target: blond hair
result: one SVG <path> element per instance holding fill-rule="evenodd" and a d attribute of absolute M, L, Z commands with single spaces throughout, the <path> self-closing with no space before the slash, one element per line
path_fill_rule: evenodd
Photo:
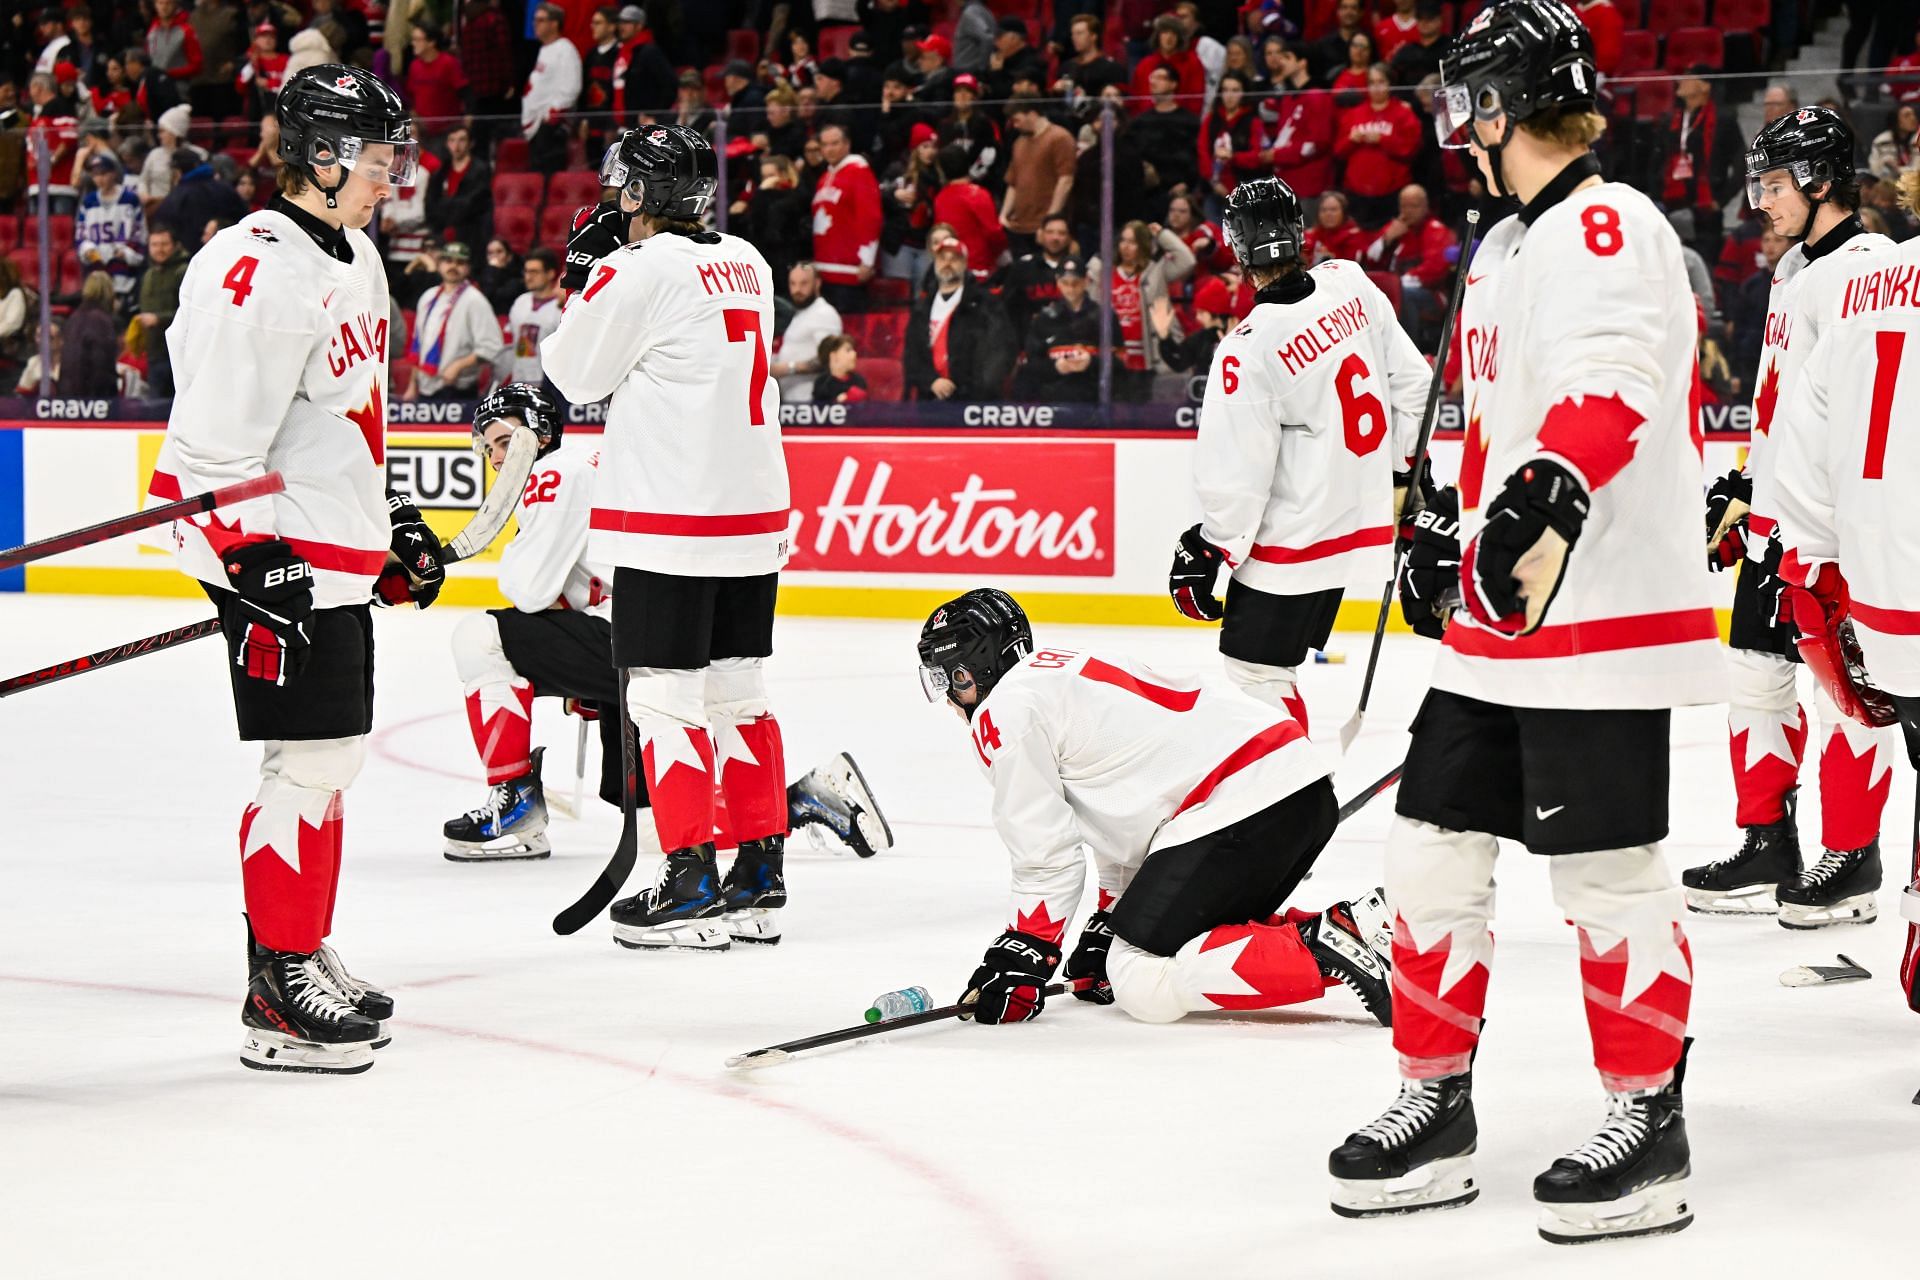
<path fill-rule="evenodd" d="M 1519 123 L 1518 127 L 1536 138 L 1555 146 L 1573 149 L 1590 148 L 1605 132 L 1607 125 L 1605 117 L 1593 111 L 1560 111 L 1550 110 Z"/>
<path fill-rule="evenodd" d="M 1898 181 L 1899 200 L 1903 208 L 1911 212 L 1920 213 L 1920 169 L 1910 169 L 1902 173 Z"/>

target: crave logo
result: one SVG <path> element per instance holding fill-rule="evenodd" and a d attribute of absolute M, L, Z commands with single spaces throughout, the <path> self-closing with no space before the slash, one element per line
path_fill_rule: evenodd
<path fill-rule="evenodd" d="M 1023 442 L 1017 450 L 993 443 L 914 439 L 850 441 L 788 439 L 785 445 L 794 500 L 792 568 L 799 570 L 960 573 L 987 570 L 1005 574 L 1107 577 L 1113 573 L 1114 445 L 1110 442 Z"/>

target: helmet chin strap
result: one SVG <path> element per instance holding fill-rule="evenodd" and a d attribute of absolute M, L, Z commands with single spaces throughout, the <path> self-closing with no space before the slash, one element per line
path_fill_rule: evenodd
<path fill-rule="evenodd" d="M 1502 162 L 1502 154 L 1511 134 L 1513 126 L 1509 116 L 1507 132 L 1500 142 L 1489 144 L 1481 139 L 1478 129 L 1479 122 L 1477 118 L 1470 122 L 1474 142 L 1488 158 L 1488 166 L 1493 182 L 1493 195 L 1502 198 L 1518 199 L 1517 195 L 1509 189 L 1505 179 Z"/>
<path fill-rule="evenodd" d="M 1812 232 L 1812 225 L 1820 208 L 1830 196 L 1832 191 L 1832 182 L 1828 181 L 1826 195 L 1816 196 L 1803 189 L 1798 189 L 1808 202 L 1808 209 L 1801 228 L 1797 234 L 1787 237 L 1791 243 L 1805 243 Z"/>

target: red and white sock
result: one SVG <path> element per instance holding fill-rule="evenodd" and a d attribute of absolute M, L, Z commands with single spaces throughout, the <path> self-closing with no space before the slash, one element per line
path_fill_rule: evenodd
<path fill-rule="evenodd" d="M 1830 850 L 1854 850 L 1867 845 L 1879 837 L 1882 816 L 1891 788 L 1891 752 L 1882 749 L 1888 745 L 1889 730 L 1872 728 L 1846 717 L 1835 709 L 1827 719 L 1819 769 L 1822 816 L 1822 844 Z"/>
<path fill-rule="evenodd" d="M 328 931 L 337 878 L 342 793 L 303 788 L 272 777 L 265 779 L 254 802 L 246 807 L 239 830 L 245 907 L 258 943 L 268 949 L 306 954 L 316 951 Z"/>
<path fill-rule="evenodd" d="M 1329 985 L 1294 925 L 1245 924 L 1219 926 L 1182 947 L 1176 956 L 1183 984 L 1210 1007 L 1225 1010 L 1260 1010 L 1317 999 Z"/>
<path fill-rule="evenodd" d="M 1737 800 L 1736 823 L 1743 828 L 1776 824 L 1785 818 L 1785 798 L 1796 783 L 1804 753 L 1808 729 L 1804 710 L 1796 705 L 1786 712 L 1735 705 L 1729 708 L 1729 748 Z"/>
<path fill-rule="evenodd" d="M 1585 1007 L 1593 1044 L 1595 1063 L 1607 1088 L 1613 1092 L 1662 1086 L 1669 1080 L 1684 1046 L 1692 983 L 1691 949 L 1678 923 L 1653 942 L 1607 937 L 1598 940 L 1585 928 L 1578 928 Z"/>
<path fill-rule="evenodd" d="M 479 756 L 486 770 L 488 784 L 497 784 L 523 775 L 531 768 L 531 717 L 534 692 L 530 683 L 522 678 L 509 681 L 489 681 L 470 688 L 465 699 L 468 721 Z"/>
<path fill-rule="evenodd" d="M 1393 939 L 1393 1042 L 1400 1059 L 1402 1077 L 1424 1079 L 1456 1074 L 1468 1068 L 1481 1031 L 1493 944 L 1492 933 L 1484 928 L 1462 928 L 1441 935 L 1422 950 L 1406 920 L 1396 917 Z"/>
<path fill-rule="evenodd" d="M 742 722 L 722 721 L 715 728 L 715 757 L 732 837 L 737 841 L 750 841 L 788 833 L 788 820 L 783 743 L 778 721 L 770 712 Z"/>
<path fill-rule="evenodd" d="M 656 720 L 657 727 L 641 734 L 641 760 L 650 799 L 653 819 L 662 849 L 671 852 L 711 842 L 715 827 L 714 747 L 706 727 Z"/>

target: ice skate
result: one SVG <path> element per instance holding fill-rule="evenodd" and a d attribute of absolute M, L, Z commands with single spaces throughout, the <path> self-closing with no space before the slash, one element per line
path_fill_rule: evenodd
<path fill-rule="evenodd" d="M 1382 889 L 1376 889 L 1362 898 L 1334 904 L 1299 931 L 1324 975 L 1348 985 L 1382 1026 L 1391 1026 L 1391 912 Z"/>
<path fill-rule="evenodd" d="M 663 860 L 654 887 L 613 904 L 610 911 L 615 942 L 629 949 L 726 950 L 729 945 L 729 934 L 719 917 L 726 908 L 719 894 L 720 881 L 714 846 L 710 843 L 672 852 Z"/>
<path fill-rule="evenodd" d="M 1841 924 L 1868 924 L 1878 917 L 1875 893 L 1883 880 L 1878 840 L 1862 848 L 1848 851 L 1826 851 L 1815 865 L 1778 889 L 1779 923 L 1787 929 L 1806 930 Z"/>
<path fill-rule="evenodd" d="M 378 1025 L 378 1036 L 370 1046 L 376 1050 L 388 1047 L 392 1038 L 384 1024 L 394 1015 L 395 1003 L 385 992 L 348 972 L 335 949 L 324 943 L 314 955 L 318 966 L 336 993 L 343 997 L 361 1016 L 374 1020 Z"/>
<path fill-rule="evenodd" d="M 775 912 L 787 903 L 783 872 L 784 836 L 771 836 L 764 839 L 742 842 L 719 890 L 725 911 L 720 918 L 729 939 L 742 943 L 778 944 L 782 933 Z"/>
<path fill-rule="evenodd" d="M 544 747 L 532 751 L 529 772 L 495 785 L 483 805 L 445 823 L 445 858 L 458 862 L 535 859 L 549 857 L 551 846 L 546 832 L 547 814 L 541 775 Z"/>
<path fill-rule="evenodd" d="M 790 827 L 795 831 L 806 831 L 809 843 L 822 848 L 827 831 L 863 859 L 892 848 L 892 834 L 858 767 L 849 754 L 839 753 L 792 784 L 787 791 Z"/>
<path fill-rule="evenodd" d="M 247 1035 L 240 1054 L 242 1064 L 255 1070 L 350 1074 L 362 1072 L 373 1066 L 373 1043 L 381 1032 L 377 1021 L 360 1013 L 334 990 L 317 956 L 269 950 L 250 945 L 252 961 L 249 987 L 241 1016 Z"/>
<path fill-rule="evenodd" d="M 1400 1096 L 1380 1117 L 1349 1136 L 1329 1157 L 1329 1171 L 1334 1179 L 1331 1208 L 1340 1216 L 1358 1218 L 1410 1213 L 1464 1206 L 1480 1194 L 1470 1160 L 1477 1147 L 1477 1128 L 1471 1100 L 1471 1071 L 1427 1080 L 1402 1080 Z"/>
<path fill-rule="evenodd" d="M 1534 1184 L 1535 1199 L 1540 1203 L 1539 1232 L 1548 1242 L 1566 1244 L 1678 1232 L 1694 1220 L 1686 1191 L 1691 1164 L 1680 1093 L 1686 1060 L 1684 1053 L 1671 1082 L 1662 1087 L 1609 1093 L 1609 1115 L 1595 1135 L 1537 1177 Z"/>
<path fill-rule="evenodd" d="M 1793 880 L 1800 874 L 1800 854 L 1797 836 L 1794 793 L 1789 793 L 1781 822 L 1745 828 L 1745 839 L 1740 849 L 1730 856 L 1683 871 L 1682 878 L 1688 909 L 1703 914 L 1773 914 L 1777 910 L 1776 891 Z"/>

